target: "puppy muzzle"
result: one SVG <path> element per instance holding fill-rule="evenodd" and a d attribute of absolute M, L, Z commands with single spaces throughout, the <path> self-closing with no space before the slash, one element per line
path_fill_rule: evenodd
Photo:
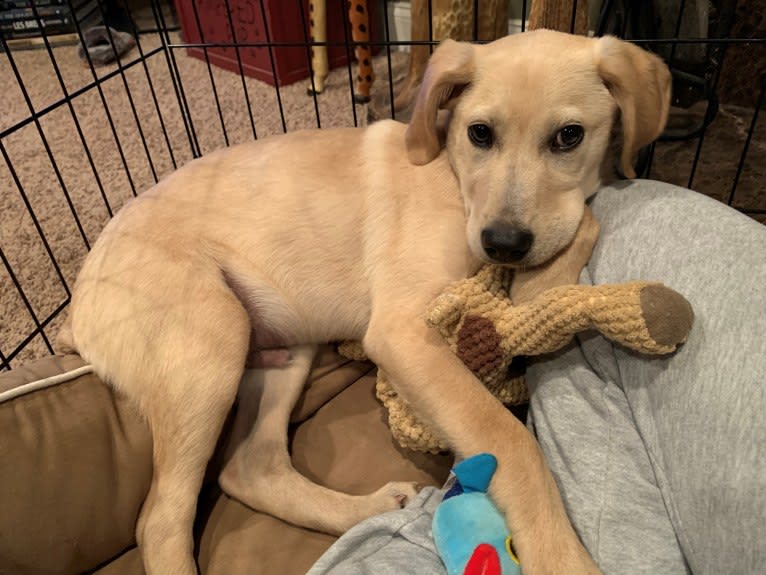
<path fill-rule="evenodd" d="M 534 235 L 528 231 L 508 224 L 496 223 L 482 230 L 481 235 L 482 248 L 489 259 L 494 263 L 507 264 L 518 263 L 528 254 L 534 242 Z"/>

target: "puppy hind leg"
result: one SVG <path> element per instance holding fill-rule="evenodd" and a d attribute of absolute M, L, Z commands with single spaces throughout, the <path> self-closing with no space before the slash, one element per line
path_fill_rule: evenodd
<path fill-rule="evenodd" d="M 205 299 L 205 305 L 186 318 L 173 332 L 163 334 L 162 341 L 167 344 L 174 337 L 185 344 L 166 348 L 172 352 L 161 374 L 149 371 L 148 375 L 156 377 L 156 385 L 151 386 L 148 397 L 141 397 L 142 407 L 149 421 L 153 438 L 153 477 L 149 493 L 140 514 L 136 532 L 147 575 L 192 575 L 198 572 L 193 555 L 194 548 L 192 531 L 198 498 L 207 464 L 212 454 L 225 419 L 235 399 L 246 356 L 250 329 L 246 312 L 229 292 L 221 292 Z M 225 328 L 221 329 L 221 318 L 226 318 Z M 210 325 L 220 326 L 212 334 Z"/>
<path fill-rule="evenodd" d="M 302 391 L 316 352 L 316 346 L 298 346 L 291 349 L 292 363 L 282 368 L 247 370 L 240 388 L 240 404 L 232 438 L 243 437 L 252 422 L 252 427 L 244 440 L 239 444 L 219 477 L 219 482 L 224 492 L 256 510 L 262 511 L 294 524 L 334 534 L 341 534 L 360 521 L 372 515 L 399 508 L 418 491 L 413 483 L 389 483 L 370 495 L 354 496 L 338 492 L 313 483 L 295 470 L 289 456 L 287 434 L 290 414 Z"/>

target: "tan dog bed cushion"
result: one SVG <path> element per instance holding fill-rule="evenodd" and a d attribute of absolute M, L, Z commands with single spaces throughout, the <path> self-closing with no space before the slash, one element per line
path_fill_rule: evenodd
<path fill-rule="evenodd" d="M 78 573 L 88 570 L 121 552 L 134 540 L 134 525 L 151 478 L 151 437 L 147 426 L 123 398 L 118 397 L 92 373 L 78 356 L 49 357 L 0 376 L 0 490 L 3 502 L 0 517 L 0 572 L 22 575 L 28 573 Z"/>
<path fill-rule="evenodd" d="M 3 511 L 0 515 L 0 573 L 80 573 L 101 566 L 99 573 L 130 574 L 144 573 L 134 543 L 134 525 L 151 479 L 151 439 L 148 427 L 130 405 L 92 374 L 78 356 L 55 356 L 0 375 L 0 490 L 3 494 Z M 293 414 L 293 458 L 296 469 L 320 483 L 352 493 L 369 493 L 391 480 L 408 480 L 437 485 L 444 481 L 451 462 L 449 458 L 404 452 L 394 444 L 385 422 L 384 410 L 374 397 L 375 376 L 370 364 L 346 360 L 328 346 L 317 357 L 308 385 Z M 255 512 L 221 494 L 214 482 L 219 461 L 214 460 L 202 495 L 197 520 L 199 563 L 203 573 L 304 573 L 335 538 L 293 526 L 272 517 Z"/>

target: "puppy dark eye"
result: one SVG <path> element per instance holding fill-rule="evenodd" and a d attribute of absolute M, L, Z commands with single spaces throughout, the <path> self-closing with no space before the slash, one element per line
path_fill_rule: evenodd
<path fill-rule="evenodd" d="M 567 151 L 573 149 L 580 144 L 584 136 L 584 130 L 582 126 L 575 124 L 568 125 L 559 130 L 551 144 L 551 148 L 555 151 Z"/>
<path fill-rule="evenodd" d="M 469 138 L 474 145 L 481 148 L 490 148 L 493 143 L 493 135 L 492 130 L 487 124 L 473 124 L 468 127 L 468 134 Z"/>

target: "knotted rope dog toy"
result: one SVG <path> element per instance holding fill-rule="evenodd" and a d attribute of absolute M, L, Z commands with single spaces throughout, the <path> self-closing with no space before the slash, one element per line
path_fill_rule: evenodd
<path fill-rule="evenodd" d="M 539 355 L 560 350 L 578 333 L 587 329 L 595 329 L 611 340 L 633 350 L 648 354 L 669 354 L 687 339 L 693 319 L 692 308 L 685 298 L 673 290 L 657 282 L 640 281 L 610 285 L 568 285 L 551 288 L 525 304 L 514 306 L 510 298 L 510 289 L 513 271 L 499 266 L 486 265 L 473 277 L 454 283 L 433 301 L 426 313 L 426 322 L 441 333 L 453 351 L 499 400 L 508 405 L 517 405 L 528 401 L 528 393 L 523 377 L 509 375 L 509 368 L 514 357 Z M 408 404 L 401 399 L 389 383 L 384 373 L 379 370 L 376 393 L 388 412 L 390 430 L 401 446 L 418 451 L 435 452 L 448 450 L 447 444 L 437 433 L 421 423 Z M 340 352 L 355 359 L 365 358 L 360 345 L 348 342 L 341 345 Z"/>

